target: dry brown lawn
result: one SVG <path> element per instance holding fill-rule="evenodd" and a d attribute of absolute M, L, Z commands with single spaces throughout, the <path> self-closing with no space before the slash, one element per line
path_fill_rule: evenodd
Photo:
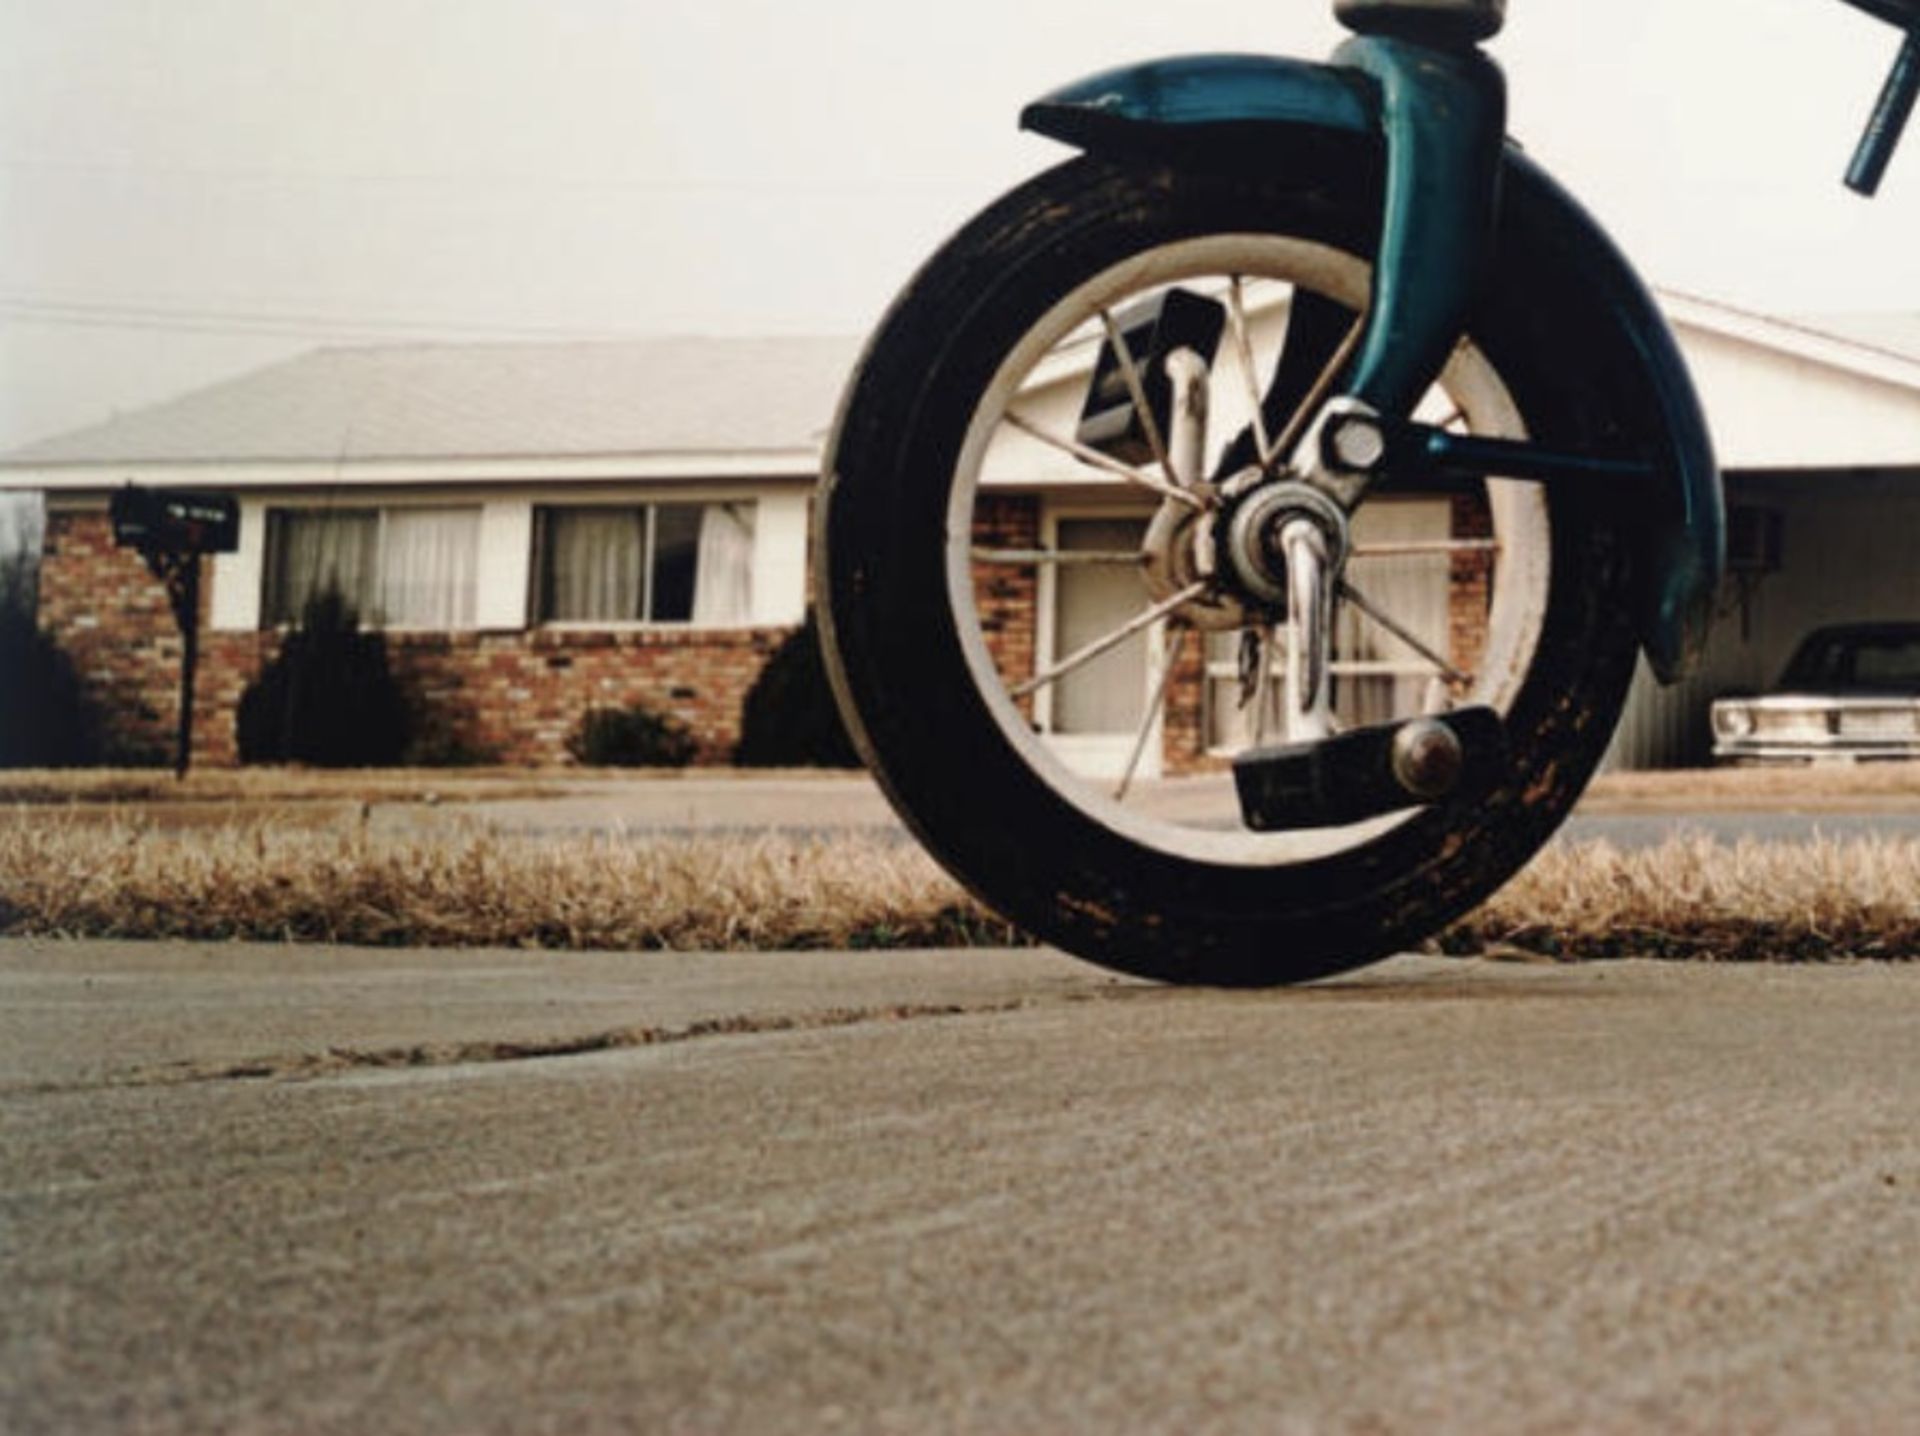
<path fill-rule="evenodd" d="M 815 778 L 831 781 L 845 775 L 817 770 L 667 769 L 597 769 L 568 766 L 536 769 L 503 767 L 341 770 L 264 767 L 195 770 L 182 781 L 155 769 L 0 770 L 0 804 L 164 806 L 176 811 L 195 806 L 284 808 L 305 803 L 475 802 L 546 798 L 617 783 Z M 1867 806 L 1920 804 L 1920 762 L 1813 768 L 1714 769 L 1612 774 L 1594 780 L 1583 805 L 1594 811 L 1779 807 L 1844 810 Z"/>
<path fill-rule="evenodd" d="M 1021 935 L 978 905 L 913 845 L 870 838 L 525 839 L 473 829 L 454 838 L 375 834 L 363 818 L 312 828 L 253 820 L 181 830 L 119 815 L 88 821 L 74 814 L 18 807 L 0 819 L 0 934 L 311 941 L 377 945 L 510 946 L 630 950 L 755 950 L 836 947 L 1002 945 Z M 1920 840 L 1882 839 L 1726 846 L 1689 837 L 1637 852 L 1589 842 L 1552 847 L 1491 901 L 1436 940 L 1446 952 L 1524 952 L 1571 958 L 1641 955 L 1715 959 L 1905 958 L 1920 955 Z"/>
<path fill-rule="evenodd" d="M 0 804 L 53 805 L 262 805 L 278 807 L 300 803 L 469 802 L 532 799 L 562 795 L 613 784 L 691 780 L 749 780 L 768 777 L 820 776 L 819 770 L 669 769 L 567 767 L 547 768 L 476 767 L 333 770 L 277 767 L 197 769 L 177 781 L 169 771 L 153 769 L 0 769 Z"/>
<path fill-rule="evenodd" d="M 1513 949 L 1569 957 L 1649 956 L 1739 960 L 1762 959 L 1905 958 L 1920 956 L 1920 840 L 1880 837 L 1786 843 L 1743 840 L 1731 846 L 1693 835 L 1631 852 L 1602 841 L 1552 845 L 1488 902 L 1441 937 L 1445 950 L 1463 952 Z"/>
<path fill-rule="evenodd" d="M 477 829 L 452 838 L 372 834 L 363 820 L 316 830 L 255 821 L 183 830 L 127 819 L 102 822 L 19 809 L 0 821 L 0 934 L 291 940 L 378 945 L 723 950 L 1008 943 L 1019 936 L 968 899 L 916 847 L 871 839 L 703 838 L 641 841 L 509 837 Z"/>

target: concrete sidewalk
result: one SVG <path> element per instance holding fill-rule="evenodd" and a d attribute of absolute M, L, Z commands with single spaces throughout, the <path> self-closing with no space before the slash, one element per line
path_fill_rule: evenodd
<path fill-rule="evenodd" d="M 1236 994 L 1147 988 L 1043 952 L 595 957 L 0 942 L 0 1427 L 12 1432 L 1026 1431 L 1897 1431 L 1920 1421 L 1920 966 L 1551 966 L 1404 957 L 1308 990 Z"/>
<path fill-rule="evenodd" d="M 399 1054 L 415 1047 L 441 1061 L 450 1049 L 486 1050 L 591 1044 L 596 1038 L 662 1042 L 715 1023 L 803 1022 L 897 1010 L 996 1008 L 1106 990 L 1123 980 L 1053 952 L 970 950 L 964 952 L 652 954 L 430 949 L 398 950 L 302 945 L 0 939 L 0 1091 L 136 1084 L 252 1066 L 270 1072 L 334 1054 Z"/>

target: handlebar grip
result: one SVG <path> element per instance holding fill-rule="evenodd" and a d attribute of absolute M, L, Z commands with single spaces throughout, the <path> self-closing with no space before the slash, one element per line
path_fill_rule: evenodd
<path fill-rule="evenodd" d="M 1920 93 L 1920 28 L 1909 29 L 1859 143 L 1846 176 L 1846 184 L 1857 193 L 1870 197 L 1876 192 Z"/>

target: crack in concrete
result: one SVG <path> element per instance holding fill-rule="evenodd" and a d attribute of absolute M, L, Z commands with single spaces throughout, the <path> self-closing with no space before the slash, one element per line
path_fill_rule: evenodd
<path fill-rule="evenodd" d="M 449 1067 L 553 1059 L 727 1037 L 818 1031 L 879 1023 L 1004 1014 L 1041 1007 L 1119 998 L 1155 989 L 1119 988 L 1011 998 L 993 1002 L 906 1003 L 859 1007 L 836 1007 L 801 1013 L 742 1014 L 702 1019 L 674 1027 L 633 1025 L 583 1035 L 521 1039 L 473 1039 L 367 1048 L 332 1046 L 318 1052 L 302 1052 L 146 1066 L 89 1080 L 22 1085 L 0 1094 L 16 1096 L 249 1081 L 308 1082 L 359 1071 Z"/>

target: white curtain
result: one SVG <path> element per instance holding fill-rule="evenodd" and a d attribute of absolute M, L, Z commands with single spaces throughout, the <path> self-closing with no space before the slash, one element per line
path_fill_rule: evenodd
<path fill-rule="evenodd" d="M 390 509 L 384 513 L 381 536 L 378 620 L 386 626 L 436 630 L 471 628 L 475 613 L 479 516 L 478 508 Z"/>
<path fill-rule="evenodd" d="M 543 620 L 555 622 L 629 622 L 644 617 L 642 585 L 645 573 L 646 517 L 644 509 L 550 509 L 546 513 Z"/>
<path fill-rule="evenodd" d="M 749 504 L 707 504 L 702 514 L 698 538 L 692 620 L 700 624 L 743 625 L 751 621 L 754 520 L 754 508 Z"/>
<path fill-rule="evenodd" d="M 362 618 L 372 622 L 376 598 L 375 581 L 379 515 L 374 510 L 276 510 L 271 517 L 272 551 L 266 607 L 267 622 L 276 624 L 298 623 L 310 599 L 330 589 L 336 590 Z"/>

